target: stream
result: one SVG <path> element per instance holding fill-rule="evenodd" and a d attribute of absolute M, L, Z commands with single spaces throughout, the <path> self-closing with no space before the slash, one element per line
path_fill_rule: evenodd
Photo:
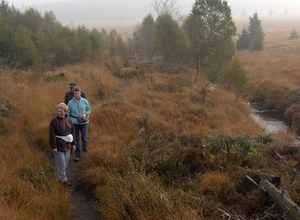
<path fill-rule="evenodd" d="M 264 110 L 259 110 L 256 108 L 252 106 L 250 106 L 251 112 L 251 116 L 255 121 L 257 123 L 266 130 L 266 133 L 273 133 L 281 131 L 283 132 L 287 132 L 289 131 L 289 127 L 285 124 L 281 115 L 274 111 Z"/>
<path fill-rule="evenodd" d="M 283 115 L 278 113 L 278 112 L 270 110 L 266 110 L 260 109 L 254 104 L 250 104 L 251 116 L 255 121 L 257 123 L 262 127 L 265 129 L 266 133 L 272 134 L 273 133 L 279 132 L 283 132 L 285 133 L 290 132 L 290 130 L 289 126 L 287 126 L 283 120 Z M 300 143 L 300 139 L 299 141 L 296 137 L 295 140 L 295 144 L 299 145 Z"/>

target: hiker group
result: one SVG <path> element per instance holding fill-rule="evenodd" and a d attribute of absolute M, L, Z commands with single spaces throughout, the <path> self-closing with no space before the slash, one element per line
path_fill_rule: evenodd
<path fill-rule="evenodd" d="M 82 156 L 82 150 L 85 154 L 88 150 L 88 133 L 89 117 L 91 113 L 91 108 L 85 93 L 78 88 L 76 82 L 70 82 L 69 86 L 70 90 L 65 94 L 64 102 L 59 103 L 56 107 L 57 115 L 50 121 L 49 128 L 49 144 L 52 149 L 55 161 L 57 171 L 57 175 L 59 182 L 67 186 L 71 186 L 67 179 L 67 173 L 66 173 L 70 158 L 71 152 L 75 153 L 75 161 L 77 162 L 81 160 Z"/>

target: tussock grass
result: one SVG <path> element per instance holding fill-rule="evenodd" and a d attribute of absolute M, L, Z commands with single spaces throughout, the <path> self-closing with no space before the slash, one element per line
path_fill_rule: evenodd
<path fill-rule="evenodd" d="M 55 167 L 49 164 L 47 159 L 39 151 L 49 151 L 48 140 L 48 128 L 50 119 L 56 115 L 56 105 L 64 100 L 64 94 L 68 89 L 69 81 L 77 81 L 79 85 L 91 84 L 83 89 L 90 95 L 89 99 L 91 103 L 100 101 L 99 91 L 103 91 L 101 98 L 109 98 L 110 94 L 113 94 L 117 85 L 116 80 L 108 74 L 95 74 L 96 71 L 100 71 L 99 67 L 86 65 L 77 67 L 64 67 L 65 78 L 58 79 L 48 72 L 40 72 L 35 68 L 25 71 L 1 72 L 0 103 L 5 106 L 8 110 L 1 110 L 1 132 L 0 136 L 1 174 L 0 188 L 1 202 L 0 208 L 1 218 L 6 219 L 67 219 L 71 211 L 68 192 L 56 181 Z M 104 79 L 106 83 L 100 81 Z"/>
<path fill-rule="evenodd" d="M 300 52 L 300 39 L 290 40 L 289 38 L 290 32 L 295 24 L 296 20 L 296 17 L 292 15 L 287 16 L 270 17 L 262 17 L 263 30 L 266 33 L 264 51 L 238 51 L 237 53 L 245 66 L 245 69 L 255 92 L 261 90 L 265 91 L 263 96 L 260 94 L 256 94 L 255 98 L 259 100 L 261 99 L 265 101 L 267 105 L 274 107 L 274 101 L 279 101 L 278 98 L 273 99 L 272 94 L 278 87 L 279 94 L 283 95 L 282 88 L 286 94 L 290 90 L 296 90 L 299 86 L 300 80 L 298 71 L 300 68 L 299 58 Z M 270 97 L 269 99 L 265 97 Z"/>
<path fill-rule="evenodd" d="M 97 200 L 95 206 L 108 219 L 223 219 L 218 207 L 224 208 L 231 213 L 238 211 L 248 218 L 257 218 L 270 203 L 254 186 L 245 179 L 245 171 L 239 169 L 238 166 L 247 166 L 255 170 L 260 169 L 266 172 L 273 170 L 281 177 L 283 186 L 289 186 L 291 179 L 286 174 L 286 167 L 275 154 L 275 150 L 284 156 L 292 168 L 300 156 L 288 154 L 280 144 L 291 143 L 294 134 L 278 133 L 274 135 L 277 139 L 269 138 L 251 117 L 249 106 L 239 98 L 217 87 L 208 86 L 205 77 L 201 74 L 195 83 L 195 71 L 188 74 L 169 74 L 137 72 L 133 69 L 120 69 L 122 62 L 116 58 L 104 65 L 83 64 L 63 67 L 59 70 L 43 70 L 40 66 L 26 71 L 0 72 L 1 83 L 0 94 L 0 104 L 4 104 L 9 110 L 0 113 L 0 164 L 2 171 L 0 175 L 0 217 L 6 219 L 67 219 L 70 212 L 69 195 L 57 184 L 54 169 L 39 151 L 47 151 L 48 123 L 56 113 L 55 106 L 62 101 L 71 81 L 76 81 L 81 89 L 85 92 L 92 107 L 91 121 L 89 132 L 90 147 L 89 152 L 82 161 L 84 168 L 83 183 L 94 192 Z M 271 27 L 267 30 L 265 50 L 259 52 L 247 51 L 237 52 L 243 62 L 256 99 L 265 101 L 268 106 L 274 106 L 288 92 L 299 87 L 298 71 L 299 40 L 291 41 L 285 38 L 288 30 L 277 31 Z M 299 186 L 295 183 L 290 192 L 293 199 L 299 204 L 298 192 Z M 65 73 L 65 78 L 54 77 L 53 73 L 58 71 Z M 257 173 L 253 170 L 249 175 L 258 181 Z M 276 158 L 277 165 L 270 163 Z M 114 63 L 118 64 L 116 69 L 112 67 Z"/>

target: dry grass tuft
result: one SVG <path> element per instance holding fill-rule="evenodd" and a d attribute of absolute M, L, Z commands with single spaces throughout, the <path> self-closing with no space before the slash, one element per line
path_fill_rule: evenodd
<path fill-rule="evenodd" d="M 265 171 L 272 170 L 282 177 L 282 187 L 289 186 L 291 179 L 286 173 L 287 165 L 276 155 L 275 150 L 286 159 L 288 166 L 297 168 L 298 155 L 285 152 L 281 145 L 291 143 L 294 134 L 277 133 L 275 142 L 269 135 L 262 135 L 263 129 L 257 125 L 251 117 L 249 106 L 233 95 L 217 87 L 207 86 L 205 76 L 201 75 L 195 83 L 195 73 L 162 74 L 155 72 L 141 74 L 136 69 L 122 68 L 123 62 L 118 56 L 103 65 L 83 64 L 63 67 L 59 70 L 37 67 L 24 71 L 0 72 L 1 85 L 0 92 L 0 103 L 9 109 L 0 113 L 0 199 L 0 216 L 6 219 L 67 219 L 70 212 L 69 195 L 57 184 L 54 169 L 38 151 L 42 149 L 47 151 L 47 141 L 48 123 L 56 114 L 55 106 L 63 100 L 70 81 L 76 81 L 81 89 L 85 92 L 92 107 L 91 121 L 89 133 L 90 147 L 89 153 L 82 161 L 85 171 L 83 175 L 85 185 L 94 191 L 97 201 L 97 206 L 107 219 L 222 219 L 218 207 L 224 207 L 232 213 L 238 211 L 248 219 L 260 217 L 264 207 L 270 206 L 270 201 L 254 186 L 245 179 L 245 173 L 239 170 L 238 166 L 247 166 L 255 170 L 260 169 Z M 256 98 L 264 101 L 267 106 L 275 106 L 286 93 L 296 89 L 300 83 L 299 72 L 299 40 L 287 40 L 289 27 L 280 26 L 280 30 L 266 25 L 266 41 L 265 50 L 257 52 L 249 51 L 237 52 L 244 64 Z M 298 203 L 299 184 L 295 183 L 290 189 L 291 197 Z M 65 78 L 52 77 L 55 71 L 64 72 Z M 257 174 L 252 171 L 251 176 L 257 181 Z"/>

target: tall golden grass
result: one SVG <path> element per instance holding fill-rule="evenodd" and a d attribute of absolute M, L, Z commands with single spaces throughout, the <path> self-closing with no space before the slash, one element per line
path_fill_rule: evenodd
<path fill-rule="evenodd" d="M 117 83 L 112 83 L 111 80 L 116 81 L 112 77 L 102 74 L 97 73 L 102 68 L 81 66 L 66 67 L 62 70 L 69 78 L 61 80 L 54 76 L 53 72 L 40 73 L 36 68 L 26 71 L 19 70 L 11 71 L 1 71 L 0 75 L 1 81 L 0 103 L 9 109 L 7 110 L 1 110 L 0 118 L 2 135 L 0 137 L 1 141 L 0 145 L 1 182 L 0 188 L 1 198 L 0 219 L 67 219 L 70 212 L 70 207 L 68 194 L 62 186 L 58 185 L 55 176 L 55 169 L 43 155 L 41 152 L 50 150 L 48 144 L 48 130 L 49 120 L 56 115 L 55 106 L 64 100 L 64 94 L 68 89 L 68 82 L 75 79 L 81 85 L 90 85 L 84 87 L 91 103 L 100 102 L 98 99 L 100 89 L 106 91 L 106 98 L 109 98 L 109 93 L 113 93 L 114 88 L 110 88 L 110 86 L 117 86 Z"/>
<path fill-rule="evenodd" d="M 105 196 L 103 191 L 114 190 L 113 198 L 128 193 L 129 199 L 131 190 L 138 191 L 142 197 L 138 200 L 149 200 L 134 214 L 141 219 L 149 219 L 147 212 L 141 211 L 151 203 L 150 209 L 161 207 L 154 217 L 163 216 L 163 213 L 168 213 L 166 219 L 170 219 L 175 215 L 189 217 L 187 212 L 171 205 L 169 193 L 150 181 L 145 177 L 133 174 L 128 177 L 129 182 L 115 178 L 113 174 L 115 169 L 121 172 L 127 172 L 129 147 L 142 138 L 139 132 L 143 125 L 142 114 L 147 114 L 157 133 L 164 133 L 174 130 L 192 132 L 203 137 L 207 137 L 221 131 L 234 133 L 243 132 L 257 134 L 261 129 L 253 122 L 246 127 L 242 121 L 251 121 L 250 115 L 246 105 L 232 95 L 216 90 L 210 91 L 210 97 L 206 98 L 205 103 L 199 107 L 202 99 L 197 90 L 205 86 L 205 80 L 202 76 L 195 85 L 190 86 L 190 76 L 184 75 L 165 75 L 157 73 L 146 74 L 138 80 L 133 79 L 121 81 L 113 76 L 108 70 L 99 66 L 87 65 L 67 66 L 60 70 L 65 73 L 66 78 L 58 79 L 49 72 L 42 74 L 35 69 L 24 71 L 2 71 L 0 101 L 10 110 L 1 115 L 2 124 L 6 131 L 4 135 L 0 137 L 1 165 L 1 203 L 0 214 L 5 219 L 66 219 L 70 211 L 68 195 L 55 181 L 55 171 L 40 151 L 50 151 L 47 144 L 48 138 L 48 125 L 50 120 L 56 113 L 55 106 L 62 101 L 67 90 L 69 81 L 75 80 L 81 88 L 85 91 L 92 106 L 91 122 L 89 135 L 90 139 L 90 153 L 83 162 L 86 167 L 86 184 L 94 186 L 101 202 Z M 107 200 L 108 210 L 101 210 L 110 220 L 121 211 L 114 207 L 122 204 L 113 204 Z M 153 77 L 162 89 L 171 85 L 179 90 L 171 92 L 150 89 Z M 139 201 L 134 201 L 130 198 L 129 206 Z M 157 196 L 162 196 L 162 200 L 157 200 Z M 180 196 L 177 200 L 180 207 Z"/>
<path fill-rule="evenodd" d="M 266 93 L 270 93 L 274 92 L 274 87 L 280 87 L 293 90 L 299 88 L 300 79 L 299 74 L 300 65 L 299 61 L 300 49 L 300 39 L 289 39 L 291 30 L 295 29 L 299 33 L 300 29 L 297 29 L 297 24 L 299 19 L 299 15 L 295 14 L 289 15 L 263 16 L 258 15 L 260 20 L 261 18 L 263 31 L 265 32 L 265 41 L 264 50 L 260 51 L 238 51 L 237 54 L 241 59 L 251 83 L 257 91 L 259 86 Z M 249 18 L 242 19 L 240 18 L 235 20 L 239 28 L 242 24 L 249 25 L 244 21 Z M 272 98 L 273 101 L 277 98 Z"/>
<path fill-rule="evenodd" d="M 50 72 L 41 72 L 40 68 L 33 68 L 29 70 L 0 71 L 0 102 L 10 110 L 1 110 L 0 119 L 1 132 L 0 141 L 0 219 L 67 219 L 70 212 L 69 195 L 56 181 L 55 170 L 41 151 L 50 151 L 47 142 L 49 121 L 56 113 L 55 106 L 62 101 L 68 88 L 69 81 L 77 81 L 80 88 L 85 91 L 92 108 L 89 136 L 90 144 L 89 152 L 82 161 L 84 165 L 84 184 L 94 190 L 101 211 L 106 219 L 204 219 L 208 216 L 214 219 L 221 219 L 218 210 L 213 207 L 211 203 L 202 197 L 201 192 L 212 192 L 212 197 L 222 198 L 221 192 L 224 188 L 232 201 L 230 176 L 221 172 L 210 173 L 188 182 L 185 191 L 190 191 L 190 195 L 175 188 L 165 188 L 153 172 L 150 176 L 136 170 L 140 166 L 139 161 L 156 160 L 170 157 L 180 149 L 179 140 L 175 140 L 168 146 L 154 140 L 172 139 L 174 134 L 191 134 L 204 139 L 222 133 L 236 135 L 243 133 L 254 136 L 262 133 L 263 129 L 252 120 L 248 105 L 234 95 L 210 86 L 208 96 L 203 97 L 199 91 L 206 86 L 206 78 L 201 75 L 196 84 L 192 83 L 192 76 L 183 74 L 169 75 L 157 73 L 146 73 L 136 78 L 120 79 L 114 76 L 103 65 L 81 64 L 83 65 L 66 66 L 59 70 L 65 73 L 66 77 L 59 79 Z M 264 83 L 270 81 L 277 87 L 292 89 L 298 88 L 299 82 L 298 72 L 300 68 L 298 60 L 299 54 L 299 40 L 288 40 L 289 30 L 271 31 L 267 29 L 265 50 L 258 52 L 244 51 L 236 53 L 243 61 L 251 83 L 256 90 Z M 281 132 L 278 136 L 282 143 L 289 143 L 292 138 Z M 171 165 L 177 166 L 178 172 L 186 169 L 170 159 Z M 131 157 L 133 153 L 136 157 L 149 155 L 136 160 Z M 271 93 L 273 86 L 263 92 Z M 213 158 L 208 158 L 206 163 L 212 163 Z M 270 101 L 276 99 L 271 94 Z M 140 143 L 144 143 L 148 148 L 143 147 Z M 201 189 L 197 188 L 201 181 Z M 146 150 L 148 154 L 141 154 Z"/>

